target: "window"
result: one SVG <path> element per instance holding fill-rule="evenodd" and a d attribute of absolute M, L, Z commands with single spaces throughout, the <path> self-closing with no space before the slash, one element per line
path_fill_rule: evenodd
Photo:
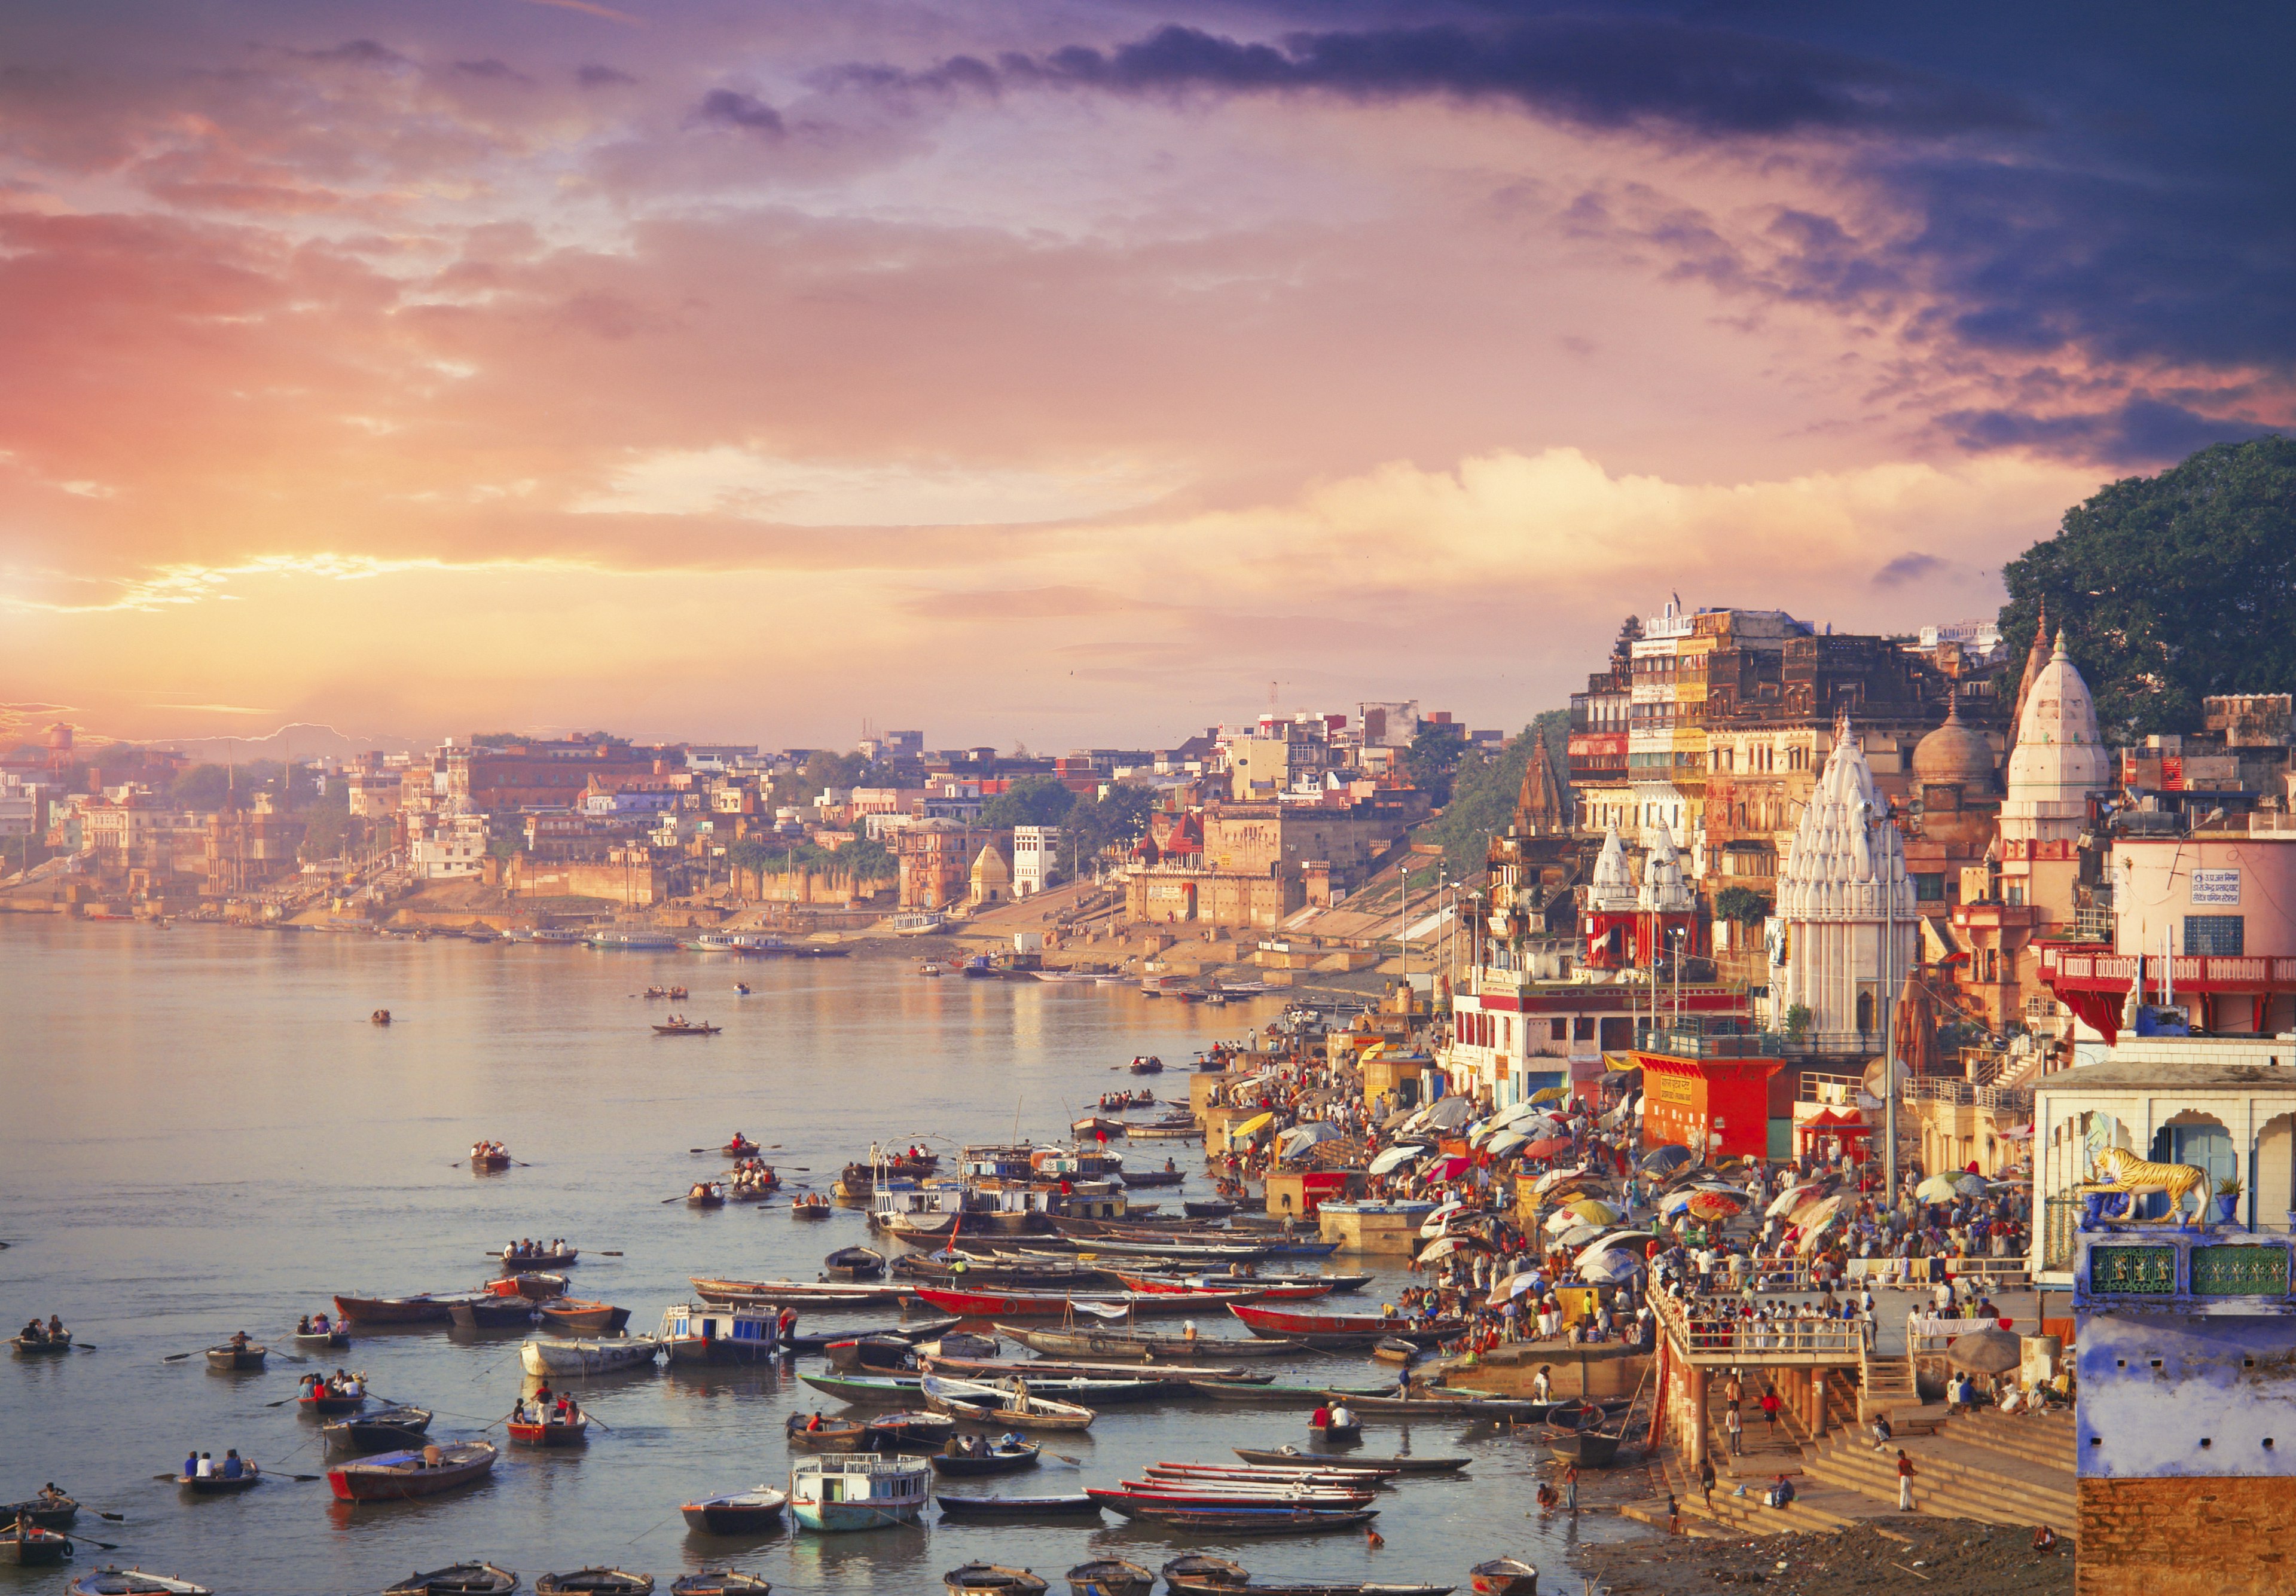
<path fill-rule="evenodd" d="M 1916 872 L 1911 875 L 1917 902 L 1942 902 L 1945 897 L 1945 881 L 1942 872 L 1931 873 Z"/>
<path fill-rule="evenodd" d="M 2244 953 L 2244 917 L 2240 915 L 2188 915 L 2184 921 L 2184 954 L 2187 955 L 2215 956 L 2239 956 Z"/>
<path fill-rule="evenodd" d="M 1569 1035 L 1570 1021 L 1566 1019 L 1559 1018 L 1550 1020 L 1550 1040 L 1555 1042 L 1566 1042 L 1570 1039 Z"/>

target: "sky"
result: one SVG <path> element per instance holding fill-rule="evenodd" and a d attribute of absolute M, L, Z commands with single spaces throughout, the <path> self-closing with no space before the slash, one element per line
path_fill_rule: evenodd
<path fill-rule="evenodd" d="M 2267 6 L 1452 4 L 786 0 L 76 3 L 0 12 L 0 732 L 63 717 L 106 736 L 168 739 L 324 724 L 353 739 L 605 726 L 647 737 L 848 746 L 865 727 L 923 729 L 928 746 L 1165 746 L 1220 720 L 1404 697 L 1511 730 L 1583 685 L 1623 618 L 1664 603 L 1781 608 L 1837 629 L 1897 631 L 1993 613 L 2000 569 L 2103 483 L 2296 420 L 2296 101 L 2283 83 L 2296 15 Z"/>

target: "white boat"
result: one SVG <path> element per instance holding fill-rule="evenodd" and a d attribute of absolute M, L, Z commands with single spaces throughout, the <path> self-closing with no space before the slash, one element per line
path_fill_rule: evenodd
<path fill-rule="evenodd" d="M 732 935 L 720 932 L 708 932 L 699 935 L 685 945 L 693 952 L 735 952 L 739 945 Z"/>
<path fill-rule="evenodd" d="M 586 940 L 586 934 L 580 930 L 569 928 L 540 928 L 531 932 L 529 939 L 537 944 L 555 945 L 578 945 Z"/>
<path fill-rule="evenodd" d="M 929 934 L 941 930 L 947 923 L 945 916 L 939 913 L 928 911 L 913 911 L 894 915 L 890 923 L 895 934 L 906 937 Z"/>
<path fill-rule="evenodd" d="M 562 1378 L 604 1373 L 652 1363 L 662 1347 L 659 1339 L 649 1335 L 594 1340 L 527 1340 L 521 1347 L 521 1363 L 526 1373 L 539 1377 Z"/>
<path fill-rule="evenodd" d="M 789 1510 L 801 1527 L 823 1533 L 857 1531 L 918 1522 L 929 1502 L 931 1475 L 929 1461 L 921 1457 L 857 1454 L 817 1454 L 798 1459 L 790 1469 Z"/>
<path fill-rule="evenodd" d="M 677 939 L 661 933 L 626 930 L 598 930 L 586 938 L 593 948 L 619 951 L 676 950 L 678 946 Z"/>
<path fill-rule="evenodd" d="M 672 1363 L 758 1363 L 771 1359 L 777 1352 L 777 1311 L 769 1307 L 678 1304 L 665 1310 L 658 1339 Z"/>

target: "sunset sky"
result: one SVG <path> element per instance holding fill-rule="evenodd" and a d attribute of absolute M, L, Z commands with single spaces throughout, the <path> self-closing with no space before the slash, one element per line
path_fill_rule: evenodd
<path fill-rule="evenodd" d="M 1999 568 L 2102 482 L 2292 420 L 2296 24 L 2284 8 L 1272 4 L 775 3 L 74 4 L 0 18 L 0 716 L 137 738 L 252 733 L 305 720 L 366 738 L 601 725 L 647 736 L 848 745 L 867 719 L 951 746 L 1167 743 L 1224 717 L 1405 696 L 1512 729 L 1582 683 L 1622 616 L 1664 602 L 1780 607 L 1841 628 L 1895 630 L 1993 612 Z"/>

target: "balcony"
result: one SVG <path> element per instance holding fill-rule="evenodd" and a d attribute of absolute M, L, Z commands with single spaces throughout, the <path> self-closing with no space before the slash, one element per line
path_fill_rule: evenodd
<path fill-rule="evenodd" d="M 2296 957 L 2188 955 L 2170 958 L 2167 975 L 2179 992 L 2274 992 L 2296 990 Z M 2043 981 L 2054 989 L 2125 994 L 2138 974 L 2138 957 L 2133 954 L 2080 952 L 2061 945 L 2045 945 L 2041 950 L 2040 972 Z M 2163 971 L 2158 956 L 2144 961 L 2148 986 L 2159 981 Z"/>

